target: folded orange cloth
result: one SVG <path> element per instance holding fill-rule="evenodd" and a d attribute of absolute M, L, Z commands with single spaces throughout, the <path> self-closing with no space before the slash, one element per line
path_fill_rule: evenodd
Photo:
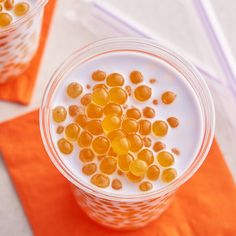
<path fill-rule="evenodd" d="M 40 66 L 40 62 L 42 57 L 48 34 L 50 24 L 55 6 L 56 0 L 49 0 L 48 4 L 46 5 L 45 10 L 42 26 L 41 39 L 40 37 L 39 47 L 28 69 L 22 75 L 15 79 L 13 79 L 1 85 L 0 86 L 0 100 L 4 100 L 13 102 L 17 102 L 23 104 L 29 104 L 29 103 L 31 99 L 38 72 Z"/>
<path fill-rule="evenodd" d="M 193 236 L 236 236 L 236 196 L 235 185 L 216 142 L 214 141 L 208 157 L 198 172 L 194 175 L 192 179 L 182 186 L 177 193 L 174 201 L 170 207 L 161 217 L 142 229 L 132 231 L 120 232 L 105 228 L 95 223 L 86 216 L 76 204 L 67 181 L 52 164 L 44 149 L 40 136 L 38 122 L 38 111 L 33 112 L 0 125 L 0 150 L 5 161 L 5 163 L 22 203 L 23 207 L 31 225 L 35 235 L 44 236 L 50 236 L 54 235 L 61 236 L 75 235 L 84 236 L 92 235 L 103 236 L 117 236 L 122 234 L 124 236 L 147 236 L 151 235 L 160 236 L 180 236 L 184 235 Z"/>

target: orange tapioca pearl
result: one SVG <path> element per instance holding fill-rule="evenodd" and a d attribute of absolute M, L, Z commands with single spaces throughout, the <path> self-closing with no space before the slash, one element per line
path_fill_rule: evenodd
<path fill-rule="evenodd" d="M 73 141 L 77 140 L 80 130 L 80 129 L 79 125 L 75 123 L 70 123 L 72 124 L 67 125 L 65 129 L 65 133 L 66 137 L 70 140 Z"/>
<path fill-rule="evenodd" d="M 173 117 L 169 117 L 167 120 L 167 121 L 171 128 L 175 128 L 178 127 L 179 123 L 179 120 L 177 118 Z"/>
<path fill-rule="evenodd" d="M 161 98 L 163 103 L 165 104 L 169 104 L 173 103 L 176 97 L 176 94 L 170 91 L 167 91 L 163 93 Z"/>
<path fill-rule="evenodd" d="M 82 169 L 82 171 L 84 174 L 89 176 L 95 173 L 97 169 L 97 167 L 95 163 L 91 163 L 84 165 Z"/>
<path fill-rule="evenodd" d="M 144 117 L 149 118 L 153 118 L 155 115 L 155 110 L 152 108 L 147 106 L 147 108 L 146 106 L 143 110 L 143 113 Z"/>
<path fill-rule="evenodd" d="M 148 137 L 144 137 L 143 139 L 143 143 L 145 147 L 150 147 L 152 143 L 151 139 Z"/>
<path fill-rule="evenodd" d="M 62 122 L 66 119 L 67 113 L 66 109 L 62 106 L 58 106 L 54 108 L 52 113 L 53 119 L 54 121 L 58 123 L 61 122 Z"/>
<path fill-rule="evenodd" d="M 70 105 L 68 108 L 69 115 L 72 117 L 76 116 L 80 113 L 82 113 L 82 109 L 76 105 Z"/>
<path fill-rule="evenodd" d="M 121 74 L 117 73 L 113 73 L 109 75 L 108 76 L 106 80 L 107 85 L 109 85 L 111 87 L 118 86 L 122 86 L 124 83 L 124 78 Z"/>
<path fill-rule="evenodd" d="M 14 0 L 6 0 L 4 4 L 4 8 L 9 11 L 10 10 L 12 10 L 14 6 Z"/>
<path fill-rule="evenodd" d="M 129 97 L 130 95 L 131 97 L 132 91 L 132 90 L 131 86 L 127 85 L 126 87 L 125 85 L 125 89 Z"/>
<path fill-rule="evenodd" d="M 86 93 L 88 94 L 83 95 L 80 101 L 80 102 L 83 106 L 87 106 L 91 101 L 91 99 L 92 95 L 90 93 Z"/>
<path fill-rule="evenodd" d="M 115 152 L 118 154 L 127 154 L 129 152 L 130 148 L 130 143 L 128 139 L 126 137 L 122 136 L 121 137 L 117 137 L 112 140 L 111 144 L 114 151 Z"/>
<path fill-rule="evenodd" d="M 158 100 L 156 99 L 154 99 L 153 102 L 154 105 L 158 105 Z"/>
<path fill-rule="evenodd" d="M 147 149 L 142 149 L 138 154 L 137 156 L 139 160 L 145 161 L 147 164 L 148 165 L 152 164 L 154 160 L 154 156 L 151 150 Z"/>
<path fill-rule="evenodd" d="M 158 151 L 162 150 L 166 148 L 166 145 L 163 143 L 159 141 L 155 142 L 155 143 L 153 147 L 153 150 L 156 152 L 160 152 Z"/>
<path fill-rule="evenodd" d="M 177 177 L 177 173 L 175 169 L 173 168 L 170 168 L 163 170 L 161 177 L 162 181 L 168 183 L 175 179 Z"/>
<path fill-rule="evenodd" d="M 145 85 L 141 85 L 137 87 L 134 91 L 134 95 L 137 100 L 143 102 L 148 100 L 151 96 L 152 92 L 151 88 Z"/>
<path fill-rule="evenodd" d="M 94 135 L 98 135 L 103 133 L 102 124 L 101 126 L 101 121 L 99 120 L 91 120 L 87 122 L 87 124 L 86 128 L 90 133 Z"/>
<path fill-rule="evenodd" d="M 102 173 L 110 175 L 110 174 L 114 173 L 117 167 L 117 162 L 116 158 L 112 157 L 106 157 L 101 161 L 100 166 L 100 170 Z"/>
<path fill-rule="evenodd" d="M 89 148 L 83 148 L 85 149 L 81 149 L 79 154 L 79 158 L 82 162 L 87 163 L 85 162 L 90 162 L 94 160 L 95 156 L 94 152 Z"/>
<path fill-rule="evenodd" d="M 110 132 L 114 130 L 119 129 L 121 124 L 121 120 L 119 116 L 115 115 L 108 115 L 103 119 L 102 123 L 102 127 L 105 133 L 106 132 Z"/>
<path fill-rule="evenodd" d="M 147 181 L 144 181 L 146 182 L 142 182 L 139 186 L 139 189 L 142 191 L 148 191 L 152 189 L 153 187 L 152 183 L 151 183 Z"/>
<path fill-rule="evenodd" d="M 92 79 L 95 81 L 101 81 L 105 80 L 106 76 L 106 73 L 104 71 L 98 70 L 92 73 Z"/>
<path fill-rule="evenodd" d="M 121 116 L 123 112 L 122 109 L 122 108 L 119 104 L 113 103 L 108 103 L 104 108 L 104 113 L 106 116 L 109 115 L 114 115 Z"/>
<path fill-rule="evenodd" d="M 67 95 L 72 98 L 76 98 L 83 92 L 83 88 L 80 84 L 76 82 L 74 82 L 70 83 L 67 87 Z"/>
<path fill-rule="evenodd" d="M 158 152 L 157 159 L 160 165 L 164 167 L 168 167 L 174 164 L 174 156 L 170 153 L 166 151 L 161 151 L 159 154 Z"/>
<path fill-rule="evenodd" d="M 59 134 L 63 133 L 64 129 L 64 127 L 62 126 L 58 126 L 56 130 L 56 133 Z"/>
<path fill-rule="evenodd" d="M 88 119 L 86 115 L 84 114 L 79 114 L 76 119 L 76 123 L 77 123 L 81 126 L 79 127 L 85 128 L 88 122 Z"/>
<path fill-rule="evenodd" d="M 124 119 L 122 123 L 122 130 L 127 133 L 133 133 L 137 132 L 139 128 L 139 124 L 135 119 L 127 118 L 128 119 Z"/>
<path fill-rule="evenodd" d="M 0 27 L 4 27 L 10 25 L 13 19 L 11 15 L 7 13 L 0 13 Z"/>
<path fill-rule="evenodd" d="M 126 102 L 127 98 L 127 92 L 123 89 L 119 87 L 114 87 L 109 90 L 110 100 L 115 103 L 120 104 L 124 104 Z"/>
<path fill-rule="evenodd" d="M 139 109 L 135 108 L 131 108 L 127 110 L 126 115 L 128 118 L 139 119 L 140 119 L 141 115 L 141 111 L 140 113 Z"/>
<path fill-rule="evenodd" d="M 118 157 L 118 165 L 119 169 L 125 172 L 129 171 L 129 168 L 131 163 L 134 159 L 134 158 L 129 152 L 128 154 L 120 155 Z"/>
<path fill-rule="evenodd" d="M 95 152 L 99 154 L 104 154 L 109 150 L 110 144 L 109 140 L 105 137 L 103 136 L 99 136 L 95 138 L 92 143 L 92 147 Z"/>
<path fill-rule="evenodd" d="M 106 105 L 108 103 L 109 99 L 109 95 L 107 91 L 103 88 L 98 88 L 94 90 L 92 94 L 92 101 L 96 104 L 102 106 Z"/>
<path fill-rule="evenodd" d="M 112 188 L 116 190 L 118 190 L 122 188 L 122 184 L 120 180 L 118 179 L 114 179 L 112 182 Z"/>
<path fill-rule="evenodd" d="M 140 120 L 139 123 L 139 133 L 142 135 L 149 135 L 151 132 L 151 122 L 147 120 Z"/>
<path fill-rule="evenodd" d="M 58 144 L 57 142 L 59 150 L 64 154 L 68 154 L 72 153 L 73 149 L 73 145 L 68 141 L 66 139 L 62 138 L 63 139 L 58 140 Z"/>
<path fill-rule="evenodd" d="M 148 81 L 152 84 L 153 84 L 157 82 L 157 80 L 153 78 L 152 78 Z"/>
<path fill-rule="evenodd" d="M 130 79 L 132 83 L 137 84 L 142 82 L 143 80 L 143 76 L 141 72 L 137 71 L 132 71 L 130 74 Z"/>
<path fill-rule="evenodd" d="M 102 107 L 99 106 L 93 103 L 89 103 L 91 104 L 88 104 L 86 111 L 87 112 L 87 116 L 90 118 L 101 118 L 103 114 L 103 110 Z"/>
<path fill-rule="evenodd" d="M 157 165 L 153 165 L 149 167 L 146 174 L 148 179 L 154 181 L 158 179 L 160 174 L 160 170 L 158 166 Z"/>
<path fill-rule="evenodd" d="M 14 7 L 14 12 L 16 16 L 22 16 L 26 14 L 29 10 L 30 9 L 30 5 L 26 2 L 19 2 L 21 3 L 17 3 Z"/>
<path fill-rule="evenodd" d="M 130 164 L 130 165 L 129 169 L 132 174 L 136 176 L 142 176 L 146 173 L 147 169 L 148 166 L 146 162 L 142 160 L 140 160 L 136 159 L 138 160 L 133 160 Z"/>
<path fill-rule="evenodd" d="M 114 130 L 108 133 L 107 135 L 108 139 L 112 141 L 114 138 L 119 137 L 125 136 L 124 132 L 120 129 L 116 129 L 118 130 Z"/>
<path fill-rule="evenodd" d="M 180 150 L 177 148 L 172 148 L 171 150 L 174 154 L 179 155 L 180 155 Z"/>
<path fill-rule="evenodd" d="M 130 151 L 132 152 L 136 152 L 140 150 L 143 146 L 143 142 L 141 137 L 139 135 L 135 134 L 129 134 L 128 133 L 127 138 L 130 144 Z"/>
<path fill-rule="evenodd" d="M 93 175 L 90 181 L 91 181 L 91 183 L 98 187 L 103 188 L 105 188 L 109 186 L 110 182 L 110 180 L 108 176 L 103 174 L 96 174 L 94 175 Z"/>
<path fill-rule="evenodd" d="M 129 171 L 126 175 L 129 180 L 134 183 L 137 183 L 141 181 L 144 177 L 145 176 L 137 176 L 133 174 L 130 172 Z"/>
<path fill-rule="evenodd" d="M 77 141 L 77 142 L 80 147 L 88 147 L 92 142 L 93 137 L 89 132 L 85 131 L 83 131 L 80 135 Z"/>
<path fill-rule="evenodd" d="M 168 126 L 166 122 L 161 120 L 157 120 L 159 121 L 155 121 L 152 125 L 152 130 L 155 136 L 165 136 L 167 134 L 168 130 Z"/>

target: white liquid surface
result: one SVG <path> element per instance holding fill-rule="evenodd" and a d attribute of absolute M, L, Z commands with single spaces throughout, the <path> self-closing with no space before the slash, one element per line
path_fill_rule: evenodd
<path fill-rule="evenodd" d="M 141 109 L 148 105 L 153 107 L 156 111 L 156 116 L 153 120 L 165 120 L 171 116 L 177 117 L 181 124 L 175 129 L 169 127 L 168 134 L 162 138 L 158 138 L 153 135 L 149 137 L 153 140 L 152 145 L 156 141 L 163 141 L 167 146 L 166 150 L 171 151 L 172 148 L 178 148 L 180 151 L 180 155 L 175 157 L 175 162 L 173 166 L 177 171 L 179 178 L 193 161 L 199 149 L 203 135 L 203 129 L 202 118 L 199 104 L 194 92 L 183 77 L 178 72 L 174 70 L 166 63 L 157 58 L 147 55 L 139 53 L 112 52 L 98 57 L 79 66 L 63 81 L 58 89 L 53 96 L 52 108 L 61 105 L 67 107 L 73 104 L 79 104 L 81 96 L 76 99 L 68 98 L 66 94 L 66 88 L 68 84 L 75 81 L 80 83 L 84 88 L 83 94 L 91 92 L 91 89 L 86 89 L 86 84 L 93 85 L 94 83 L 91 78 L 92 72 L 99 69 L 105 71 L 107 74 L 115 72 L 121 73 L 126 79 L 125 85 L 132 85 L 132 92 L 136 86 L 130 83 L 129 78 L 130 71 L 137 70 L 142 72 L 144 76 L 144 80 L 143 84 L 149 85 L 152 89 L 152 97 L 146 103 L 141 103 L 134 100 L 133 97 L 129 97 L 127 105 L 135 105 Z M 141 193 L 137 183 L 132 183 L 124 176 L 120 176 L 116 174 L 109 175 L 111 180 L 117 177 L 121 180 L 123 186 L 121 190 L 114 190 L 110 187 L 103 189 L 98 188 L 90 183 L 90 177 L 83 174 L 81 171 L 83 164 L 78 157 L 79 149 L 76 141 L 74 144 L 74 150 L 72 154 L 66 156 L 61 154 L 57 146 L 57 142 L 64 134 L 56 134 L 56 130 L 59 125 L 65 125 L 72 121 L 68 114 L 66 121 L 62 123 L 58 124 L 52 121 L 50 127 L 55 147 L 63 162 L 74 174 L 82 182 L 94 188 L 104 192 L 109 192 L 128 195 Z M 170 105 L 164 105 L 161 101 L 161 94 L 167 90 L 175 92 L 177 96 L 174 102 Z M 153 187 L 152 191 L 159 189 L 166 185 L 160 179 L 156 181 L 152 181 Z M 154 78 L 158 81 L 152 85 L 149 81 L 150 78 Z M 153 99 L 158 99 L 159 103 L 157 106 L 152 104 Z M 155 163 L 159 166 L 162 171 L 163 168 L 157 163 L 155 151 Z"/>

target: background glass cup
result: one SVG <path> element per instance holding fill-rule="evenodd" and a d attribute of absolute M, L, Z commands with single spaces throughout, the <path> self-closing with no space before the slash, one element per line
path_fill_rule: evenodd
<path fill-rule="evenodd" d="M 48 0 L 35 0 L 31 6 L 31 8 L 27 14 L 21 17 L 14 22 L 10 25 L 6 27 L 0 29 L 0 83 L 4 83 L 9 79 L 17 76 L 23 73 L 29 64 L 35 54 L 39 44 L 40 35 L 43 17 L 44 12 L 44 8 Z"/>
<path fill-rule="evenodd" d="M 72 184 L 72 189 L 77 202 L 90 218 L 105 226 L 121 230 L 126 229 L 132 229 L 144 226 L 151 221 L 157 218 L 168 206 L 175 191 L 184 183 L 196 172 L 203 162 L 210 148 L 214 134 L 215 120 L 215 116 L 213 102 L 210 93 L 206 84 L 194 67 L 181 57 L 175 53 L 160 45 L 154 41 L 141 38 L 109 38 L 91 44 L 77 51 L 66 60 L 57 70 L 52 77 L 45 91 L 40 111 L 40 127 L 42 139 L 47 152 L 52 161 L 58 169 Z M 201 143 L 200 147 L 190 166 L 186 169 L 184 173 L 172 182 L 161 189 L 150 192 L 128 195 L 116 193 L 108 193 L 103 190 L 92 186 L 76 177 L 65 165 L 61 159 L 54 146 L 51 133 L 49 128 L 51 120 L 52 103 L 55 92 L 65 78 L 78 66 L 104 54 L 114 53 L 115 52 L 134 52 L 155 57 L 164 62 L 179 72 L 191 87 L 198 98 L 202 114 L 204 134 Z"/>

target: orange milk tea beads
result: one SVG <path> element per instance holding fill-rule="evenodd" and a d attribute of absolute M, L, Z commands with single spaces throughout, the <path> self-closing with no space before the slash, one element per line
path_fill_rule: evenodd
<path fill-rule="evenodd" d="M 152 98 L 152 88 L 154 79 L 149 80 L 149 85 L 143 84 L 144 78 L 143 74 L 139 71 L 135 70 L 130 73 L 129 78 L 125 78 L 122 74 L 116 72 L 107 75 L 104 71 L 98 70 L 92 73 L 90 80 L 92 86 L 83 86 L 77 82 L 73 82 L 67 85 L 66 92 L 68 98 L 72 100 L 73 104 L 67 107 L 59 106 L 55 107 L 52 111 L 52 117 L 55 123 L 59 125 L 56 130 L 57 135 L 61 136 L 57 144 L 61 153 L 68 155 L 79 149 L 78 158 L 82 165 L 81 173 L 89 177 L 92 184 L 100 188 L 111 188 L 118 191 L 124 187 L 124 177 L 132 184 L 136 184 L 139 191 L 149 191 L 153 189 L 153 185 L 155 181 L 160 181 L 166 183 L 173 181 L 177 176 L 177 172 L 174 167 L 176 151 L 168 151 L 166 146 L 161 139 L 167 135 L 171 128 L 177 128 L 179 125 L 179 120 L 175 117 L 167 117 L 166 121 L 158 119 L 157 110 L 152 106 L 140 106 Z M 167 91 L 159 95 L 163 105 L 170 105 L 176 100 L 176 94 L 171 91 Z M 129 81 L 132 85 L 127 85 Z M 84 91 L 87 89 L 91 91 Z"/>
<path fill-rule="evenodd" d="M 30 9 L 30 4 L 27 2 L 21 1 L 17 1 L 15 4 L 14 0 L 1 0 L 0 3 L 0 29 L 10 25 L 14 22 L 14 19 L 18 20 L 17 19 L 25 15 Z"/>

